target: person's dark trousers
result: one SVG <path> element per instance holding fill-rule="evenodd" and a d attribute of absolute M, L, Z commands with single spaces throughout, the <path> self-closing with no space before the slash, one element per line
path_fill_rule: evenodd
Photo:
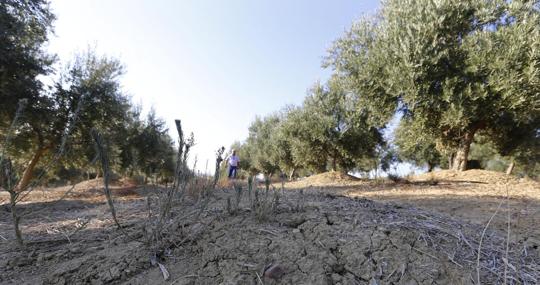
<path fill-rule="evenodd" d="M 237 172 L 237 166 L 231 166 L 230 165 L 229 170 L 228 178 L 236 178 Z"/>

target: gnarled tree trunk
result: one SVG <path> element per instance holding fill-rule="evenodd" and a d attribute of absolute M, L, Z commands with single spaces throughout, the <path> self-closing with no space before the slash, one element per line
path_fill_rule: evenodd
<path fill-rule="evenodd" d="M 462 139 L 460 140 L 454 159 L 452 163 L 452 169 L 458 171 L 465 171 L 467 168 L 467 163 L 470 146 L 473 141 L 474 136 L 475 132 L 474 130 L 468 130 L 464 135 Z"/>
<path fill-rule="evenodd" d="M 295 174 L 296 170 L 296 168 L 292 168 L 292 169 L 289 174 L 289 181 L 293 181 L 292 180 Z"/>
<path fill-rule="evenodd" d="M 448 169 L 453 169 L 453 163 L 455 155 L 456 154 L 452 153 L 448 155 Z"/>

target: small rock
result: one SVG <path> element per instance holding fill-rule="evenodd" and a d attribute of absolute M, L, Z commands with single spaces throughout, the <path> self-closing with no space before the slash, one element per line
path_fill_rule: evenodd
<path fill-rule="evenodd" d="M 114 280 L 119 278 L 121 274 L 121 270 L 116 266 L 114 266 L 110 268 L 109 271 L 112 278 Z"/>
<path fill-rule="evenodd" d="M 294 230 L 293 228 L 293 233 L 300 233 L 300 229 L 296 228 Z"/>
<path fill-rule="evenodd" d="M 342 276 L 338 274 L 334 273 L 331 276 L 334 283 L 339 282 L 343 281 L 342 280 Z"/>
<path fill-rule="evenodd" d="M 264 277 L 266 277 L 272 279 L 280 279 L 285 273 L 285 271 L 283 267 L 277 264 L 269 267 L 264 271 Z"/>
<path fill-rule="evenodd" d="M 73 253 L 77 253 L 81 252 L 81 248 L 77 246 L 76 246 L 72 248 L 70 248 L 70 252 Z"/>

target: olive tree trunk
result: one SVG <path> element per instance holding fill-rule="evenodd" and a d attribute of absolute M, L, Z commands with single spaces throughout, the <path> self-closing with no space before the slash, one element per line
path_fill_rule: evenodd
<path fill-rule="evenodd" d="M 453 163 L 455 155 L 456 154 L 452 153 L 448 155 L 448 169 L 453 169 Z"/>
<path fill-rule="evenodd" d="M 19 192 L 23 191 L 27 188 L 31 181 L 33 174 L 35 168 L 39 161 L 45 153 L 47 150 L 47 148 L 39 148 L 34 155 L 26 167 L 20 180 L 15 188 L 15 192 Z"/>
<path fill-rule="evenodd" d="M 462 139 L 460 141 L 454 157 L 454 159 L 452 163 L 452 169 L 458 171 L 465 171 L 467 168 L 467 162 L 470 149 L 470 146 L 473 141 L 475 131 L 467 131 L 464 135 Z"/>

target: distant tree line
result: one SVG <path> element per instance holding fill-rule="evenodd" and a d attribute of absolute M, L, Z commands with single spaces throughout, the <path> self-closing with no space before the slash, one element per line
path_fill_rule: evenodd
<path fill-rule="evenodd" d="M 232 148 L 237 150 L 241 158 L 240 168 L 252 174 L 261 173 L 268 175 L 278 174 L 287 176 L 291 178 L 298 174 L 320 173 L 330 170 L 343 172 L 356 171 L 366 172 L 381 167 L 387 169 L 392 158 L 391 150 L 383 138 L 383 125 L 377 126 L 369 122 L 368 113 L 360 112 L 355 108 L 358 99 L 354 94 L 343 89 L 343 85 L 338 78 L 332 78 L 327 84 L 316 83 L 310 90 L 302 105 L 298 107 L 288 106 L 277 112 L 262 118 L 257 117 L 249 128 L 249 135 L 244 143 L 237 142 L 233 144 Z"/>
<path fill-rule="evenodd" d="M 172 176 L 175 164 L 173 142 L 164 123 L 152 109 L 144 119 L 141 115 L 141 108 L 131 103 L 129 96 L 122 92 L 119 81 L 125 69 L 117 59 L 98 55 L 92 49 L 79 54 L 69 63 L 55 69 L 57 58 L 44 49 L 52 30 L 54 17 L 46 0 L 4 0 L 0 6 L 0 157 L 11 161 L 18 174 L 18 189 L 25 189 L 33 179 L 38 178 L 42 181 L 55 181 L 78 180 L 99 175 L 96 153 L 90 132 L 93 128 L 103 134 L 111 161 L 111 169 L 118 173 L 126 175 L 141 175 L 145 177 Z M 15 130 L 11 128 L 12 123 L 18 114 L 20 119 Z M 25 105 L 20 114 L 16 112 L 21 101 Z"/>
<path fill-rule="evenodd" d="M 245 142 L 234 144 L 243 158 L 241 167 L 249 172 L 275 173 L 282 172 L 291 176 L 300 171 L 315 173 L 330 170 L 367 170 L 386 166 L 393 161 L 408 161 L 428 168 L 445 167 L 459 171 L 466 170 L 468 161 L 476 158 L 486 169 L 516 171 L 522 175 L 537 176 L 540 172 L 540 1 L 516 0 L 469 0 L 465 1 L 443 0 L 391 0 L 382 2 L 382 7 L 376 15 L 365 17 L 354 23 L 348 32 L 335 42 L 323 64 L 334 72 L 327 84 L 316 83 L 300 107 L 289 106 L 278 112 L 255 120 L 249 128 L 249 136 Z M 380 132 L 396 117 L 401 118 L 392 140 L 384 140 Z"/>

